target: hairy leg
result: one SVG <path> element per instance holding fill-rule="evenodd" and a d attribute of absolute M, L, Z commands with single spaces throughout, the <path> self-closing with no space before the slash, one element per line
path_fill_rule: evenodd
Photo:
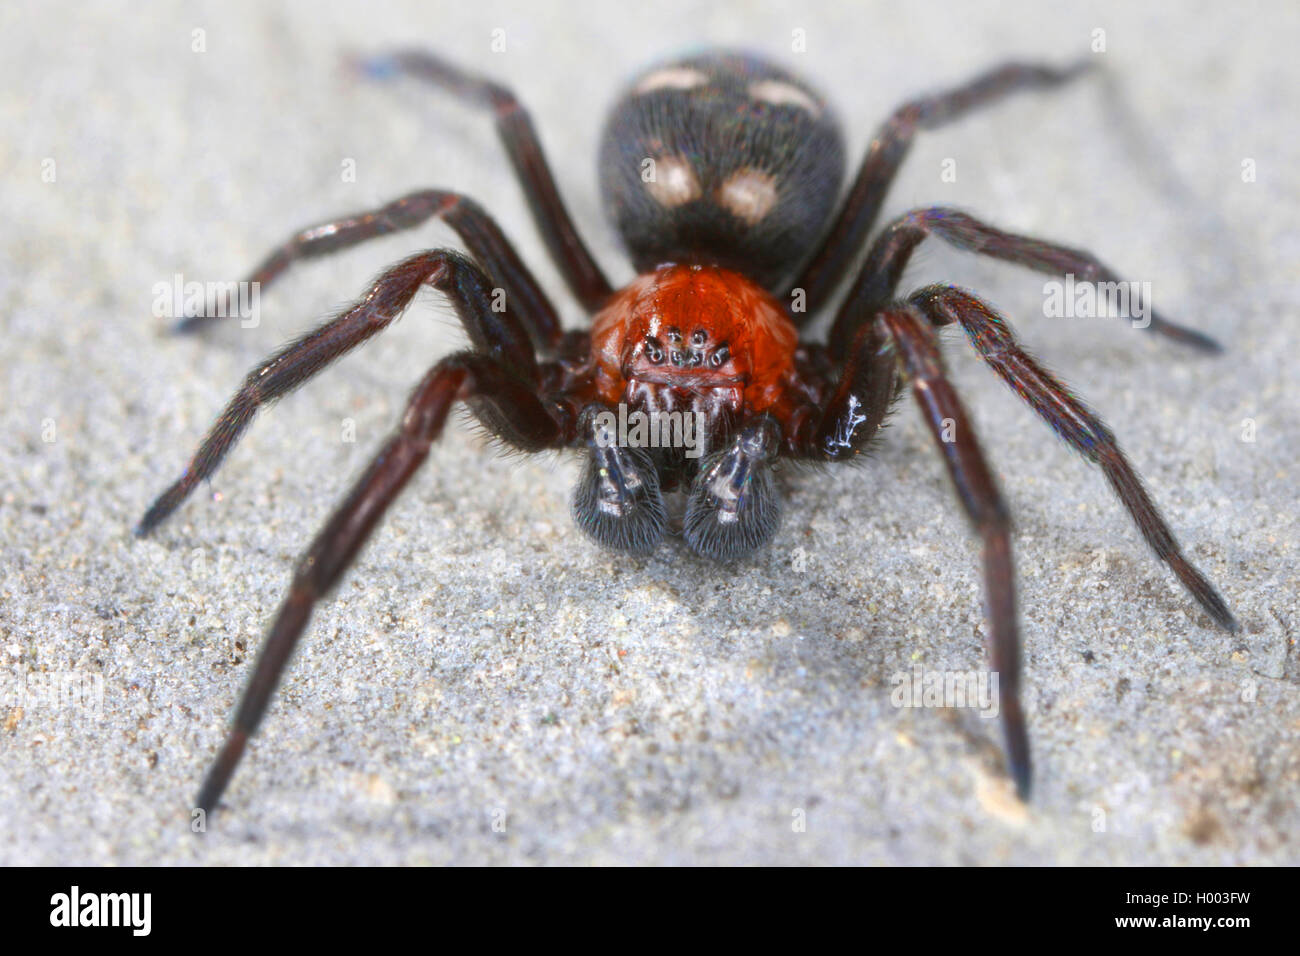
<path fill-rule="evenodd" d="M 438 86 L 472 105 L 490 107 L 494 112 L 499 135 L 524 191 L 535 220 L 551 255 L 574 294 L 588 311 L 596 311 L 612 293 L 611 287 L 579 235 L 560 196 L 529 115 L 508 88 L 468 72 L 429 52 L 414 50 L 404 50 L 365 58 L 358 64 L 367 74 L 382 78 L 398 74 L 407 74 Z"/>
<path fill-rule="evenodd" d="M 867 323 L 859 327 L 850 346 L 837 383 L 825 400 L 817 420 L 801 433 L 786 438 L 796 456 L 832 461 L 850 460 L 867 449 L 893 408 L 900 384 L 896 371 L 896 360 L 890 339 L 875 324 Z"/>
<path fill-rule="evenodd" d="M 938 128 L 984 106 L 992 104 L 1017 91 L 1057 87 L 1082 74 L 1090 65 L 1083 62 L 1063 69 L 1035 64 L 1009 63 L 993 69 L 952 90 L 912 100 L 897 109 L 876 133 L 837 217 L 820 244 L 782 298 L 788 303 L 794 289 L 804 289 L 806 310 L 793 318 L 804 321 L 818 313 L 848 270 L 879 213 L 887 193 L 919 130 Z"/>
<path fill-rule="evenodd" d="M 440 190 L 422 190 L 398 199 L 379 208 L 302 229 L 271 252 L 246 280 L 266 287 L 298 261 L 330 255 L 376 237 L 419 226 L 434 216 L 446 222 L 459 236 L 477 262 L 502 285 L 512 311 L 527 328 L 539 350 L 555 348 L 562 333 L 554 307 L 494 220 L 476 202 L 457 193 Z M 177 325 L 177 332 L 197 332 L 222 320 L 216 316 L 200 315 L 187 318 Z"/>
<path fill-rule="evenodd" d="M 1010 328 L 992 308 L 972 294 L 952 287 L 936 285 L 919 290 L 910 299 L 937 327 L 954 322 L 960 324 L 981 356 L 1063 439 L 1101 469 L 1151 548 L 1174 572 L 1183 585 L 1218 625 L 1232 632 L 1238 627 L 1227 605 L 1212 584 L 1185 558 L 1177 541 L 1108 427 L 1082 402 L 1020 346 Z"/>
<path fill-rule="evenodd" d="M 1008 513 L 963 407 L 944 371 L 934 332 L 916 308 L 900 306 L 881 311 L 873 322 L 895 345 L 902 369 L 946 464 L 960 500 L 973 527 L 981 537 L 989 631 L 990 670 L 998 676 L 999 708 L 1005 735 L 1009 769 L 1022 799 L 1028 798 L 1032 774 L 1027 732 L 1020 702 L 1020 652 Z"/>
<path fill-rule="evenodd" d="M 1088 252 L 997 229 L 953 208 L 935 207 L 911 210 L 890 224 L 873 243 L 852 290 L 838 311 L 831 335 L 832 346 L 853 333 L 858 324 L 894 300 L 900 278 L 915 248 L 928 236 L 934 235 L 961 249 L 1000 260 L 1015 263 L 1045 274 L 1060 276 L 1072 274 L 1081 282 L 1120 282 L 1119 277 Z M 1218 352 L 1222 349 L 1213 338 L 1168 320 L 1151 311 L 1149 330 L 1205 351 Z"/>
<path fill-rule="evenodd" d="M 196 806 L 209 813 L 216 807 L 265 711 L 296 645 L 307 626 L 315 604 L 334 588 L 388 509 L 427 456 L 432 443 L 440 436 L 453 401 L 479 398 L 492 401 L 498 408 L 514 410 L 540 447 L 555 445 L 561 426 L 550 418 L 534 390 L 487 356 L 469 353 L 442 360 L 428 373 L 412 395 L 400 425 L 315 538 L 299 562 L 288 593 L 269 630 L 225 742 L 197 797 Z"/>
<path fill-rule="evenodd" d="M 448 295 L 475 347 L 488 354 L 531 384 L 538 381 L 538 368 L 528 335 L 509 310 L 494 312 L 491 307 L 491 283 L 479 268 L 459 253 L 437 249 L 411 257 L 381 275 L 362 299 L 332 320 L 287 345 L 251 372 L 206 436 L 183 474 L 152 504 L 135 530 L 144 536 L 165 519 L 204 480 L 212 474 L 252 420 L 257 410 L 297 387 L 339 357 L 389 326 L 405 309 L 420 287 L 427 283 Z"/>

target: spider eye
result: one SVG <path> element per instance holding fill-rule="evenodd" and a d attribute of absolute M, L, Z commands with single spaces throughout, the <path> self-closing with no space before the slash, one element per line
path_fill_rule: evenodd
<path fill-rule="evenodd" d="M 706 344 L 708 337 L 707 331 L 699 329 L 692 333 L 691 344 L 697 347 L 701 347 Z"/>
<path fill-rule="evenodd" d="M 709 363 L 712 367 L 716 368 L 720 367 L 730 359 L 730 355 L 729 348 L 724 344 L 714 351 L 710 356 Z"/>
<path fill-rule="evenodd" d="M 683 353 L 679 350 L 672 350 L 670 353 L 670 360 L 672 364 L 679 367 L 683 365 L 684 359 Z"/>
<path fill-rule="evenodd" d="M 664 359 L 664 352 L 661 344 L 655 337 L 646 337 L 645 342 L 644 353 L 647 359 L 653 364 L 657 365 L 662 363 Z"/>

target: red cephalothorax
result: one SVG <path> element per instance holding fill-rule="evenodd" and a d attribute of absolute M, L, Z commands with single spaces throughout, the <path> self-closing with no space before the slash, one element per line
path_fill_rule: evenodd
<path fill-rule="evenodd" d="M 649 410 L 669 411 L 684 398 L 693 408 L 726 413 L 778 411 L 794 381 L 797 330 L 780 305 L 767 291 L 739 273 L 705 265 L 667 265 L 639 277 L 617 293 L 594 319 L 591 340 L 598 395 L 609 406 L 622 402 Z"/>

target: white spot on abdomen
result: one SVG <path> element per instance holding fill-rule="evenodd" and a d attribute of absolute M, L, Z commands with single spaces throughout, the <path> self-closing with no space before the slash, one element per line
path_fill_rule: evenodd
<path fill-rule="evenodd" d="M 821 111 L 819 105 L 808 93 L 791 83 L 772 79 L 754 81 L 748 88 L 748 92 L 754 99 L 778 106 L 797 106 L 816 117 Z"/>
<path fill-rule="evenodd" d="M 654 160 L 654 175 L 644 183 L 648 191 L 661 204 L 669 209 L 697 199 L 701 196 L 701 185 L 689 161 L 682 156 L 668 156 Z"/>
<path fill-rule="evenodd" d="M 730 175 L 717 190 L 716 198 L 720 205 L 751 226 L 763 219 L 775 204 L 777 199 L 776 179 L 773 175 L 748 167 L 743 167 Z"/>
<path fill-rule="evenodd" d="M 683 66 L 676 66 L 657 70 L 644 77 L 634 88 L 634 93 L 640 95 L 664 89 L 687 90 L 706 84 L 709 79 L 708 75 L 698 70 Z"/>

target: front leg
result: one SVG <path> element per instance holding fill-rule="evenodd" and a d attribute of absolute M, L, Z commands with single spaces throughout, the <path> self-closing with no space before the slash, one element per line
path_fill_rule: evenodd
<path fill-rule="evenodd" d="M 878 313 L 873 324 L 894 344 L 900 365 L 911 386 L 968 517 L 982 541 L 986 602 L 990 628 L 989 647 L 991 671 L 998 676 L 999 709 L 1004 729 L 1009 770 L 1022 800 L 1028 799 L 1032 776 L 1028 737 L 1020 701 L 1020 654 L 1009 516 L 964 409 L 943 368 L 935 337 L 924 317 L 912 306 L 896 306 Z"/>
<path fill-rule="evenodd" d="M 1175 536 L 1107 425 L 1080 399 L 1022 348 L 1008 325 L 990 306 L 974 295 L 950 286 L 934 285 L 917 291 L 909 299 L 938 328 L 954 322 L 959 323 L 980 355 L 1017 394 L 1069 445 L 1100 468 L 1155 554 L 1171 568 L 1185 588 L 1220 627 L 1233 632 L 1238 626 L 1225 600 L 1203 574 L 1187 560 Z"/>
<path fill-rule="evenodd" d="M 531 423 L 532 437 L 540 448 L 560 445 L 561 425 L 552 418 L 535 392 L 489 357 L 469 352 L 439 361 L 414 391 L 397 432 L 387 441 L 300 559 L 289 591 L 270 628 L 222 748 L 199 792 L 195 806 L 209 813 L 216 807 L 265 711 L 297 643 L 306 628 L 315 604 L 335 587 L 390 506 L 426 458 L 432 444 L 440 435 L 454 400 L 488 399 L 500 408 L 512 408 L 521 419 Z"/>
<path fill-rule="evenodd" d="M 703 462 L 689 492 L 682 536 L 691 549 L 702 556 L 725 562 L 745 558 L 770 541 L 779 528 L 782 512 L 781 500 L 771 473 L 781 442 L 780 427 L 770 415 L 760 415 L 747 422 L 736 432 L 729 445 Z"/>
<path fill-rule="evenodd" d="M 868 450 L 891 412 L 901 386 L 896 369 L 896 361 L 890 339 L 872 323 L 860 325 L 849 349 L 838 382 L 823 404 L 815 426 L 787 439 L 793 442 L 791 449 L 797 456 L 828 461 L 850 460 Z"/>

